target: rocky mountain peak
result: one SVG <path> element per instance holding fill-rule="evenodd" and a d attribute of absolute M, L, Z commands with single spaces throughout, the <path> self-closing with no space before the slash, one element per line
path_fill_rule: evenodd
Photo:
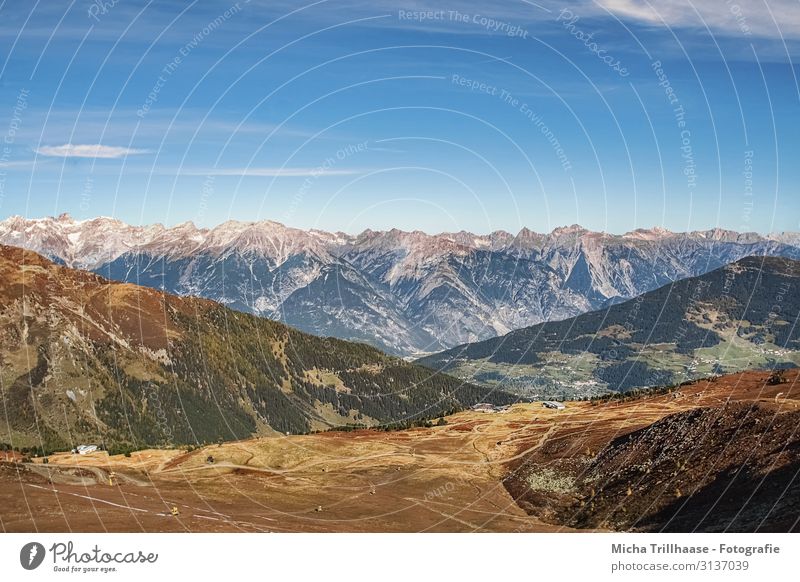
<path fill-rule="evenodd" d="M 131 226 L 109 217 L 78 221 L 66 218 L 31 219 L 12 217 L 0 222 L 0 243 L 25 247 L 64 264 L 98 272 L 110 278 L 142 284 L 179 294 L 202 296 L 242 310 L 278 319 L 315 334 L 365 341 L 393 353 L 405 355 L 432 351 L 486 338 L 544 321 L 571 317 L 688 277 L 699 275 L 749 255 L 771 255 L 800 259 L 800 235 L 793 233 L 765 236 L 717 230 L 678 234 L 660 228 L 640 229 L 621 236 L 594 232 L 577 225 L 561 227 L 542 235 L 524 227 L 515 236 L 500 230 L 484 236 L 464 231 L 435 234 L 397 229 L 385 231 L 366 230 L 357 235 L 295 228 L 273 221 L 250 222 L 231 220 L 212 228 L 199 228 L 189 221 L 169 228 L 162 225 Z"/>

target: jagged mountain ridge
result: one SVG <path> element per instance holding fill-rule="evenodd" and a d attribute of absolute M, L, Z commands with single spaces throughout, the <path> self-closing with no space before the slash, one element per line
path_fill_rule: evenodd
<path fill-rule="evenodd" d="M 230 440 L 278 432 L 302 433 L 347 424 L 376 425 L 435 417 L 483 400 L 513 402 L 511 395 L 474 386 L 387 355 L 370 346 L 305 334 L 278 322 L 235 311 L 206 299 L 175 296 L 155 289 L 111 281 L 93 273 L 59 266 L 31 251 L 0 245 L 0 388 L 3 392 L 4 421 L 0 431 L 0 443 L 51 449 L 70 448 L 85 441 L 136 447 Z"/>
<path fill-rule="evenodd" d="M 418 355 L 501 335 L 539 322 L 564 319 L 633 297 L 679 279 L 699 275 L 749 255 L 772 255 L 800 259 L 800 236 L 796 232 L 763 236 L 717 229 L 677 234 L 658 228 L 615 235 L 593 232 L 573 224 L 543 235 L 523 228 L 516 236 L 502 230 L 480 236 L 465 231 L 432 235 L 417 231 L 365 231 L 357 235 L 291 228 L 274 221 L 252 222 L 228 221 L 208 230 L 188 222 L 169 228 L 160 225 L 132 226 L 108 217 L 77 221 L 64 214 L 56 218 L 30 219 L 15 216 L 0 222 L 0 243 L 24 247 L 68 266 L 94 271 L 112 279 L 132 282 L 182 295 L 196 295 L 218 301 L 236 309 L 280 320 L 311 333 L 367 342 L 396 355 Z"/>

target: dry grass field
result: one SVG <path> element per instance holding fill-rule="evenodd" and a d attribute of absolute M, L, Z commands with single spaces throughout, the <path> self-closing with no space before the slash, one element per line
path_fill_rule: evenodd
<path fill-rule="evenodd" d="M 209 446 L 189 452 L 178 450 L 143 450 L 124 457 L 99 452 L 83 456 L 66 453 L 51 455 L 48 464 L 6 461 L 0 464 L 0 530 L 11 532 L 121 531 L 364 532 L 404 531 L 413 532 L 489 531 L 512 532 L 574 531 L 530 506 L 531 498 L 514 483 L 513 474 L 533 462 L 546 465 L 550 459 L 593 458 L 620 436 L 649 425 L 669 415 L 704 407 L 719 407 L 731 402 L 752 403 L 780 415 L 800 410 L 797 371 L 789 371 L 783 384 L 769 385 L 767 372 L 747 372 L 685 386 L 671 393 L 621 402 L 569 402 L 565 410 L 549 410 L 536 403 L 517 405 L 502 413 L 463 412 L 447 418 L 447 425 L 390 432 L 370 430 L 263 438 Z M 558 480 L 549 486 L 558 491 Z"/>

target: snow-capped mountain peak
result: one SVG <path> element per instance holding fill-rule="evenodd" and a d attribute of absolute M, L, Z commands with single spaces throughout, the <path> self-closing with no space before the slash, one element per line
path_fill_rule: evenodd
<path fill-rule="evenodd" d="M 13 216 L 0 222 L 0 243 L 27 248 L 70 266 L 93 270 L 111 278 L 135 282 L 181 294 L 201 295 L 239 309 L 276 318 L 313 333 L 369 342 L 391 352 L 406 355 L 428 352 L 501 334 L 546 320 L 561 319 L 599 308 L 610 302 L 634 296 L 675 280 L 700 274 L 750 255 L 775 255 L 800 259 L 800 234 L 780 233 L 766 236 L 715 229 L 680 234 L 658 227 L 616 235 L 594 232 L 577 225 L 557 228 L 547 235 L 523 228 L 515 235 L 500 230 L 484 235 L 464 231 L 436 234 L 396 229 L 385 231 L 366 230 L 356 235 L 293 228 L 274 221 L 249 222 L 230 220 L 212 228 L 200 228 L 188 221 L 168 228 L 162 225 L 132 226 L 108 217 L 79 220 L 65 215 L 36 219 Z"/>

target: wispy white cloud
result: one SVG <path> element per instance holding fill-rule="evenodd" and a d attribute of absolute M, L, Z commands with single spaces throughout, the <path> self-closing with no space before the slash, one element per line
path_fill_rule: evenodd
<path fill-rule="evenodd" d="M 661 26 L 680 27 L 707 28 L 713 33 L 752 36 L 767 38 L 800 38 L 800 3 L 796 0 L 763 0 L 759 1 L 747 0 L 596 0 L 598 5 L 619 17 Z"/>
<path fill-rule="evenodd" d="M 167 144 L 175 142 L 183 147 L 192 140 L 223 143 L 232 137 L 238 140 L 257 137 L 260 141 L 269 135 L 271 139 L 305 139 L 315 136 L 315 140 L 326 139 L 346 139 L 350 137 L 330 130 L 321 136 L 316 136 L 318 130 L 287 123 L 281 125 L 253 118 L 241 121 L 241 115 L 235 113 L 215 112 L 207 116 L 208 111 L 203 108 L 162 108 L 150 111 L 144 120 L 137 118 L 135 108 L 85 108 L 81 109 L 65 108 L 51 111 L 46 108 L 41 109 L 30 107 L 25 112 L 25 124 L 14 133 L 18 143 L 54 143 L 68 135 L 72 143 L 129 143 L 134 140 L 140 143 L 159 142 L 164 139 Z"/>
<path fill-rule="evenodd" d="M 610 13 L 621 19 L 677 28 L 708 28 L 712 33 L 741 36 L 745 30 L 752 36 L 768 39 L 800 38 L 800 2 L 792 0 L 513 0 L 508 2 L 478 3 L 473 0 L 406 0 L 376 0 L 366 3 L 361 0 L 339 0 L 317 6 L 302 13 L 303 18 L 311 18 L 335 20 L 346 14 L 354 18 L 384 13 L 388 17 L 364 22 L 363 26 L 385 27 L 443 31 L 454 34 L 486 34 L 486 30 L 473 22 L 471 18 L 456 21 L 450 17 L 450 11 L 490 18 L 530 27 L 531 34 L 540 34 L 547 31 L 554 18 L 565 8 L 577 15 L 601 17 Z M 258 7 L 276 14 L 285 13 L 297 6 L 294 0 L 252 0 L 250 7 Z M 418 20 L 398 17 L 399 11 L 407 12 L 444 11 L 445 15 L 437 19 Z"/>
<path fill-rule="evenodd" d="M 32 167 L 36 163 L 32 160 L 14 161 L 6 161 L 0 160 L 0 168 L 23 168 Z"/>
<path fill-rule="evenodd" d="M 65 144 L 58 146 L 43 146 L 36 149 L 36 153 L 46 156 L 69 158 L 90 158 L 113 159 L 122 158 L 131 155 L 150 153 L 148 150 L 138 149 L 116 146 L 109 146 L 98 144 Z"/>
<path fill-rule="evenodd" d="M 285 168 L 263 167 L 250 167 L 246 168 L 223 168 L 189 169 L 180 170 L 178 173 L 182 175 L 197 176 L 234 176 L 257 177 L 297 177 L 343 175 L 354 175 L 362 173 L 360 170 L 336 169 L 327 169 L 322 167 L 310 168 Z"/>

